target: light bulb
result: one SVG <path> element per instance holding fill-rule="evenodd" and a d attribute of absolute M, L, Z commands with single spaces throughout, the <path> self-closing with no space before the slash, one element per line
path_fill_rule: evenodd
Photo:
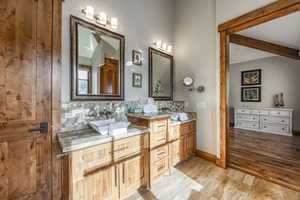
<path fill-rule="evenodd" d="M 167 49 L 167 52 L 170 53 L 171 53 L 173 48 L 170 44 Z"/>
<path fill-rule="evenodd" d="M 162 44 L 162 41 L 157 41 L 156 44 L 156 48 L 161 48 Z"/>
<path fill-rule="evenodd" d="M 107 23 L 107 17 L 106 13 L 102 12 L 100 12 L 98 18 L 97 22 L 103 25 L 106 25 Z"/>
<path fill-rule="evenodd" d="M 167 43 L 165 43 L 162 45 L 162 48 L 165 52 L 167 49 Z"/>
<path fill-rule="evenodd" d="M 117 29 L 118 27 L 118 19 L 113 17 L 111 19 L 111 26 L 113 29 Z"/>
<path fill-rule="evenodd" d="M 86 18 L 91 19 L 95 18 L 94 17 L 94 8 L 93 7 L 88 5 L 87 7 L 86 5 L 85 14 Z"/>

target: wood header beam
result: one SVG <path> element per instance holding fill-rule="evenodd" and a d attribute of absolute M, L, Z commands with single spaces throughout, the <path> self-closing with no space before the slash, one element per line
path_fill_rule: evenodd
<path fill-rule="evenodd" d="M 299 50 L 287 47 L 260 40 L 252 38 L 237 34 L 234 34 L 230 35 L 230 42 L 236 44 L 264 51 L 275 54 L 281 56 L 283 56 L 295 59 L 300 60 L 299 51 Z"/>
<path fill-rule="evenodd" d="M 261 8 L 245 14 L 222 24 L 218 27 L 219 32 L 223 31 L 227 31 L 230 29 L 232 29 L 228 32 L 237 32 L 241 30 L 234 28 L 239 27 L 245 29 L 258 24 L 258 23 L 263 23 L 271 20 L 277 18 L 287 15 L 289 13 L 295 12 L 295 11 L 299 10 L 300 2 L 300 0 L 279 0 L 277 1 Z M 260 20 L 260 22 L 255 21 Z"/>

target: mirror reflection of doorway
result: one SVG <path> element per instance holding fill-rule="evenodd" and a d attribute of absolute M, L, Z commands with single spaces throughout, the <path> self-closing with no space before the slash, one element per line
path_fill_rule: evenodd
<path fill-rule="evenodd" d="M 100 86 L 100 94 L 110 94 L 114 95 L 115 94 L 119 94 L 119 61 L 114 59 L 109 58 L 105 58 L 105 65 L 99 68 L 100 73 L 99 74 L 99 79 L 101 83 Z"/>

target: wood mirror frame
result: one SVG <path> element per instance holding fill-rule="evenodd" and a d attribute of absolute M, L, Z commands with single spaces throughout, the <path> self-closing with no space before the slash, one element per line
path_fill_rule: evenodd
<path fill-rule="evenodd" d="M 108 100 L 117 100 L 119 101 L 124 100 L 124 65 L 125 43 L 125 38 L 124 36 L 106 29 L 91 23 L 83 20 L 74 16 L 71 16 L 70 19 L 71 28 L 70 26 L 71 34 L 71 99 L 74 100 L 103 100 L 101 101 Z M 79 95 L 77 91 L 77 77 L 78 57 L 78 25 L 94 30 L 94 31 L 104 33 L 104 34 L 117 39 L 120 40 L 120 66 L 119 73 L 120 71 L 119 78 L 119 94 L 91 94 Z"/>
<path fill-rule="evenodd" d="M 173 75 L 174 69 L 174 63 L 173 56 L 158 50 L 153 48 L 149 47 L 149 97 L 154 98 L 152 99 L 156 100 L 173 101 L 173 79 L 174 73 Z M 153 54 L 156 54 L 171 60 L 170 61 L 171 65 L 170 66 L 170 85 L 171 95 L 169 96 L 154 96 L 153 93 L 153 74 L 152 76 L 153 70 Z"/>

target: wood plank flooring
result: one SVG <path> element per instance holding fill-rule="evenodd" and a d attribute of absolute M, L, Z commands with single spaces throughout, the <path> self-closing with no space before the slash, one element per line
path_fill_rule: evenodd
<path fill-rule="evenodd" d="M 257 200 L 263 200 L 267 199 L 278 200 L 300 200 L 300 193 L 270 182 L 264 180 L 237 170 L 230 168 L 226 170 L 218 167 L 213 163 L 197 157 L 192 157 L 191 159 L 180 164 L 176 168 L 172 169 L 172 174 L 169 176 L 165 176 L 157 180 L 154 184 L 153 188 L 150 190 L 143 189 L 126 199 L 128 200 Z"/>
<path fill-rule="evenodd" d="M 267 133 L 255 132 L 231 128 L 230 131 L 230 166 L 244 171 L 281 185 L 288 187 L 297 191 L 300 191 L 300 136 L 294 136 L 292 137 L 276 135 Z"/>

